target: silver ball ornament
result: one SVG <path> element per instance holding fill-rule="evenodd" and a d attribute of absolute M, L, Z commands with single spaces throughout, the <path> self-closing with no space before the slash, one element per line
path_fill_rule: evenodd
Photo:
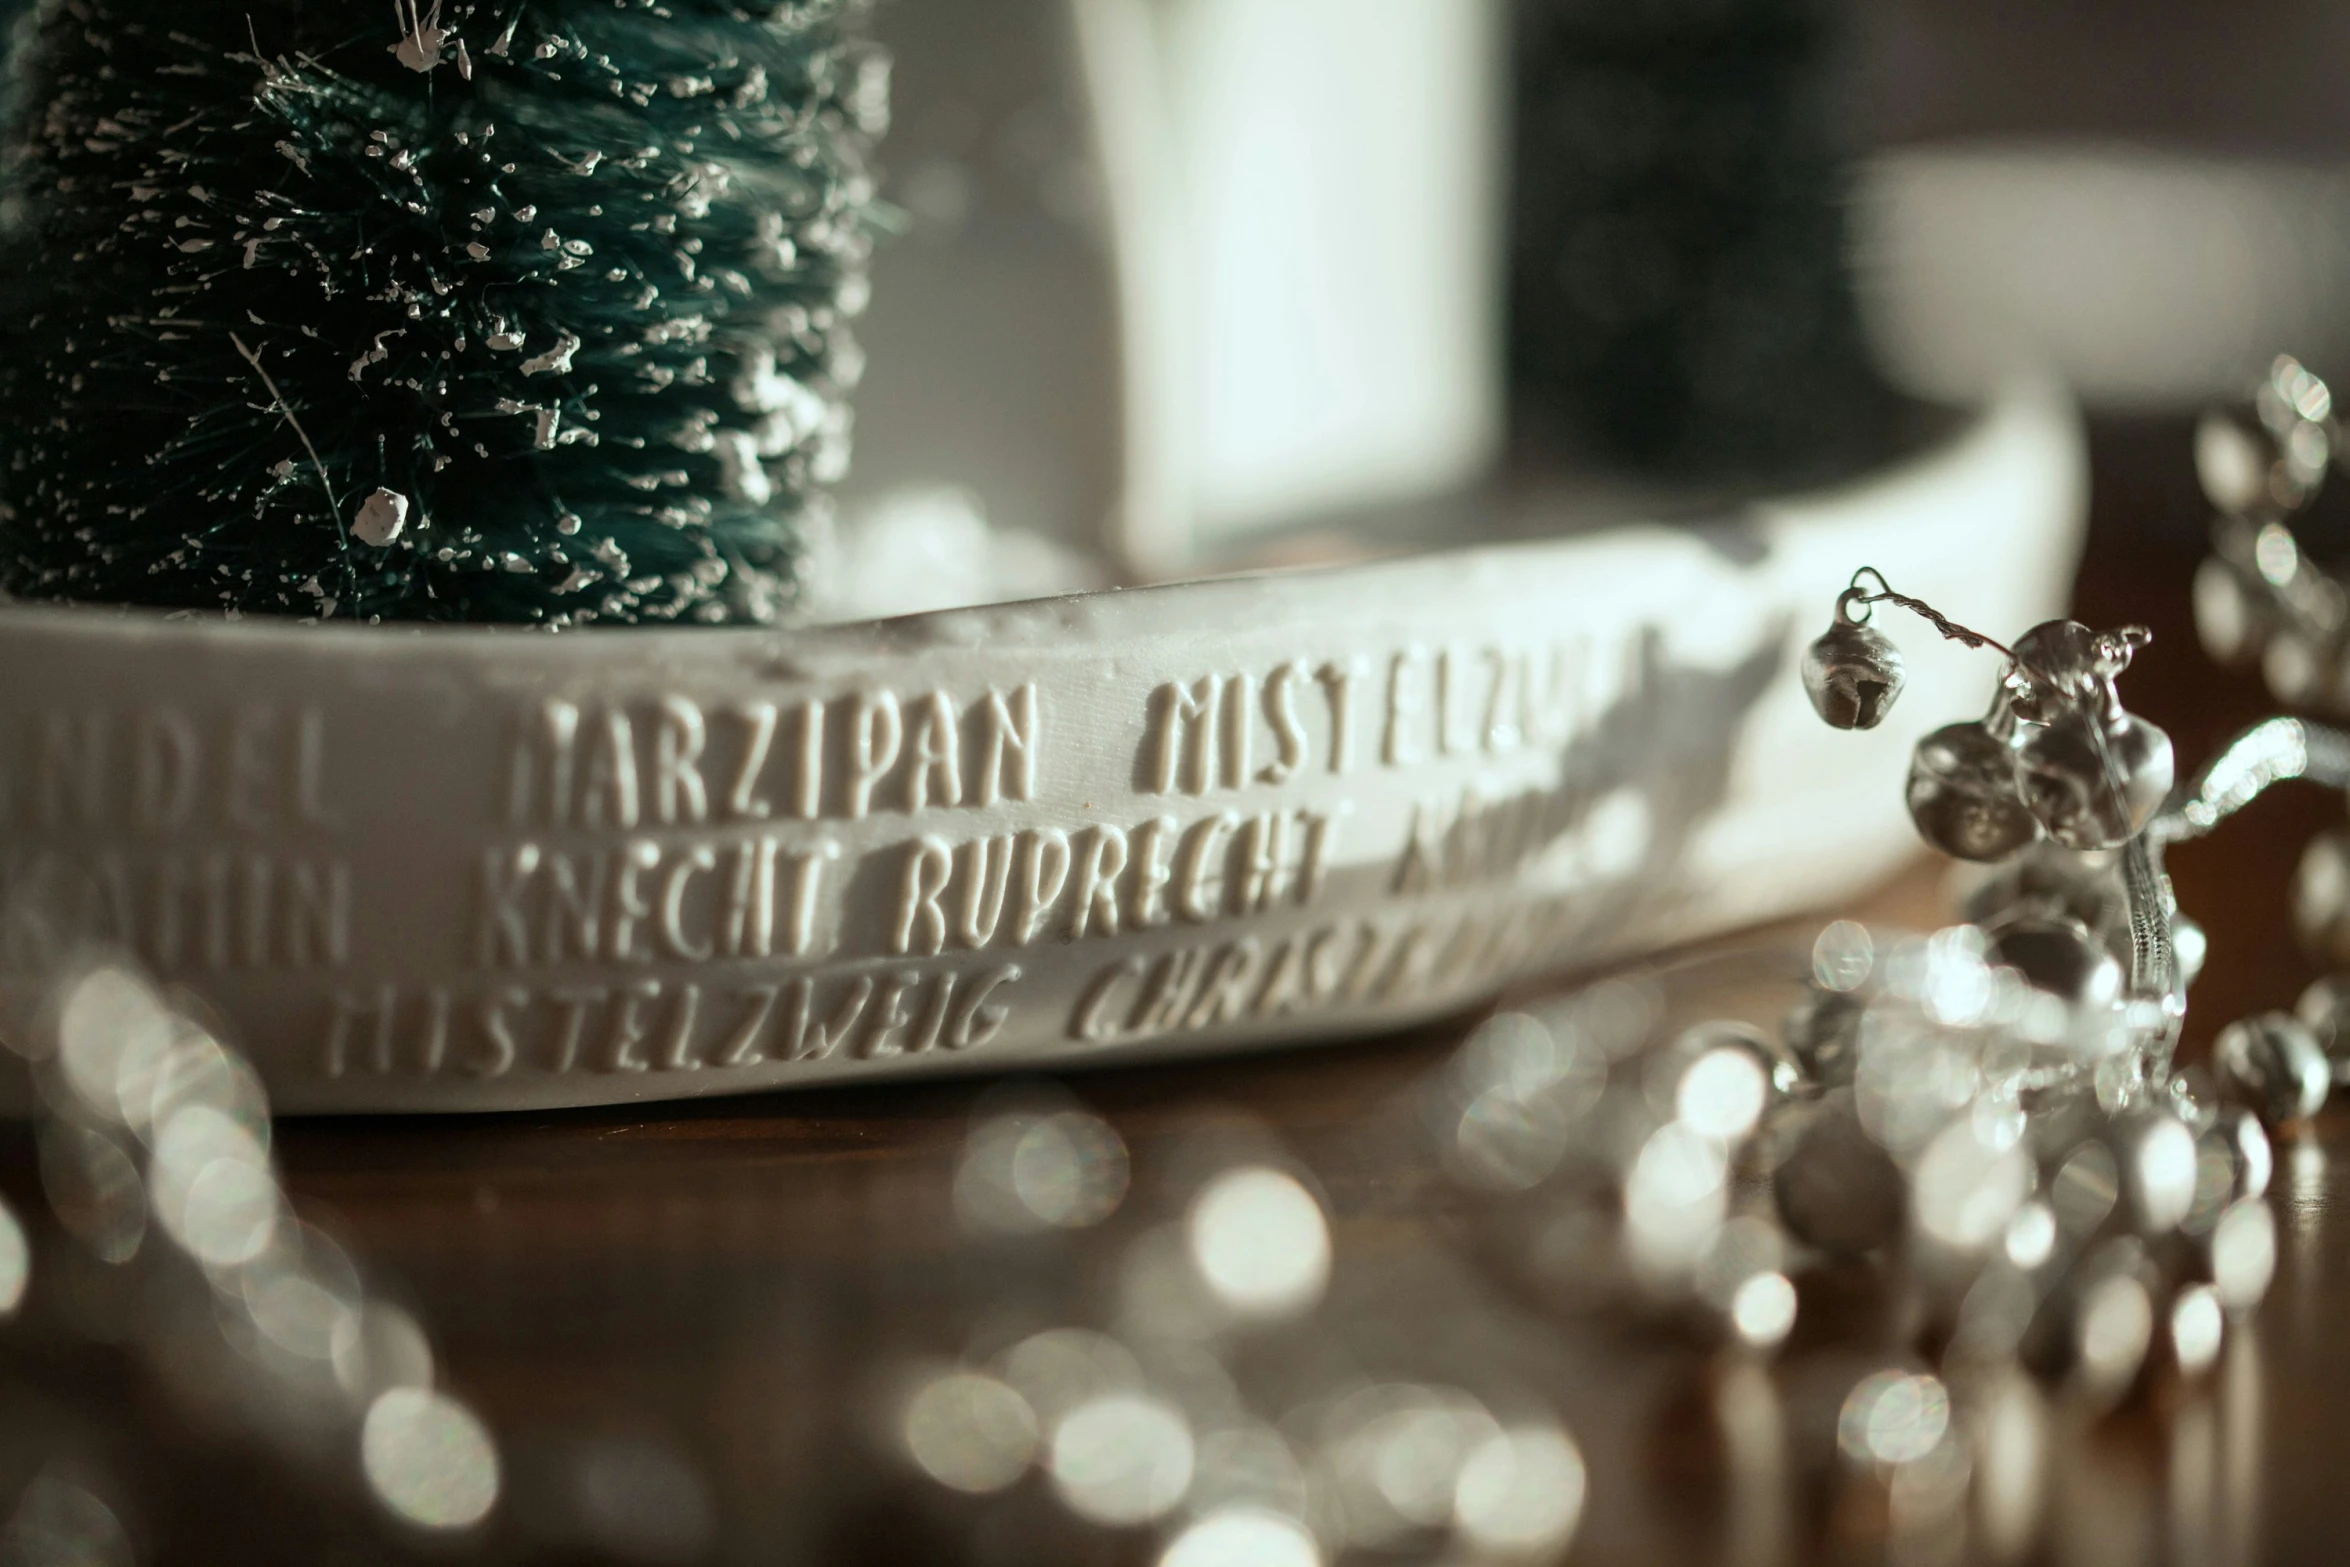
<path fill-rule="evenodd" d="M 1979 721 L 1949 725 L 1924 737 L 1914 750 L 1906 794 L 1908 807 L 1919 832 L 1929 845 L 1962 860 L 1988 861 L 2004 858 L 2039 838 L 2041 826 L 2018 792 L 2014 751 Z"/>
<path fill-rule="evenodd" d="M 2214 1062 L 2225 1089 L 2273 1125 L 2300 1120 L 2315 1115 L 2325 1104 L 2332 1085 L 2332 1065 L 2309 1026 L 2286 1014 L 2274 1013 L 2230 1023 L 2215 1043 Z"/>
<path fill-rule="evenodd" d="M 1816 711 L 1831 726 L 1846 730 L 1866 730 L 1876 728 L 1888 714 L 1905 685 L 1905 662 L 1896 645 L 1872 626 L 1841 618 L 1807 648 L 1802 665 L 1802 680 Z"/>

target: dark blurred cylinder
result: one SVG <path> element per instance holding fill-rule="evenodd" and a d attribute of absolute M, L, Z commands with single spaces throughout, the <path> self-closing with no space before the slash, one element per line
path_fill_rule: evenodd
<path fill-rule="evenodd" d="M 1606 467 L 1698 481 L 1796 481 L 1854 467 L 1883 452 L 1892 408 L 1865 350 L 1851 284 L 1839 47 L 1846 10 L 1839 0 L 1515 0 L 1516 154 L 1512 198 L 1512 366 L 1522 436 Z"/>

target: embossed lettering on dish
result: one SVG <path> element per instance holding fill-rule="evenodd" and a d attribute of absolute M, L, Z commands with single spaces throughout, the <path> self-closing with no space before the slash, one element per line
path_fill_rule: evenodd
<path fill-rule="evenodd" d="M 854 973 L 825 970 L 778 982 L 715 984 L 651 977 L 627 981 L 497 985 L 460 992 L 444 985 L 410 991 L 389 985 L 333 994 L 316 1063 L 329 1081 L 361 1076 L 490 1079 L 518 1075 L 727 1071 L 852 1059 L 866 1061 L 978 1050 L 1002 1036 L 1012 1017 L 1020 965 L 977 966 L 904 965 Z"/>
<path fill-rule="evenodd" d="M 516 727 L 507 774 L 506 817 L 513 827 L 551 830 L 691 826 L 719 821 L 842 820 L 983 808 L 1038 799 L 1045 735 L 1043 701 L 1032 681 L 965 699 L 937 689 L 913 693 L 879 689 L 795 700 L 706 703 L 684 693 L 602 704 L 551 699 L 525 711 Z"/>

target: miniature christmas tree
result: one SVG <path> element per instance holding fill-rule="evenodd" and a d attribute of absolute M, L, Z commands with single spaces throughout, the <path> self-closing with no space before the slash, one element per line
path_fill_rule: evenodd
<path fill-rule="evenodd" d="M 863 159 L 887 112 L 884 65 L 853 33 L 853 0 L 43 0 L 17 36 L 6 149 L 5 332 L 0 381 L 0 587 L 20 597 L 361 618 L 511 622 L 766 621 L 787 603 L 800 528 L 843 468 L 859 354 L 845 324 L 863 305 L 872 185 Z"/>
<path fill-rule="evenodd" d="M 1863 333 L 1849 262 L 1848 160 L 1835 113 L 1838 63 L 1853 7 L 1845 0 L 1518 0 L 1514 10 L 1518 142 L 1513 209 L 1513 368 L 1522 419 L 1610 466 L 1675 477 L 1773 484 L 1811 483 L 1885 458 L 1895 403 L 1877 376 Z"/>

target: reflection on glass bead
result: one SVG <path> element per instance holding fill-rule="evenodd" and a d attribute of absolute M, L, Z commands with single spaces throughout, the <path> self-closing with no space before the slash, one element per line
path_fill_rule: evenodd
<path fill-rule="evenodd" d="M 2041 826 L 2018 792 L 2015 757 L 2009 746 L 1979 722 L 1948 725 L 1922 738 L 1914 752 L 1905 798 L 1916 827 L 1929 845 L 1963 861 L 1999 860 L 2037 839 Z"/>
<path fill-rule="evenodd" d="M 2217 1359 L 2225 1337 L 2225 1314 L 2215 1289 L 2208 1285 L 2193 1285 L 2181 1291 L 2173 1302 L 2168 1327 L 2173 1358 L 2183 1375 L 2197 1376 L 2210 1369 Z"/>
<path fill-rule="evenodd" d="M 2026 916 L 1993 930 L 1988 956 L 1992 962 L 2015 971 L 2033 988 L 2079 1010 L 2110 1009 L 2121 997 L 2124 977 L 2120 965 L 2108 948 L 2075 919 Z"/>
<path fill-rule="evenodd" d="M 2012 643 L 2013 665 L 2004 686 L 2019 717 L 2031 722 L 2049 722 L 2074 705 L 2086 703 L 2102 695 L 2112 678 L 2126 665 L 2126 658 L 2118 661 L 2108 639 L 2076 621 L 2055 619 L 2029 629 Z"/>
<path fill-rule="evenodd" d="M 2136 1269 L 2101 1270 L 2093 1266 L 2083 1269 L 2087 1276 L 2078 1284 L 2072 1319 L 2072 1348 L 2080 1378 L 2094 1397 L 2116 1397 L 2136 1378 L 2150 1348 L 2155 1324 L 2152 1291 Z"/>
<path fill-rule="evenodd" d="M 1961 1252 L 1979 1252 L 2002 1236 L 2030 1191 L 2034 1174 L 2027 1154 L 2019 1145 L 1995 1146 L 1983 1138 L 1973 1117 L 1953 1120 L 1927 1147 L 1912 1175 L 1914 1217 L 1921 1232 L 1941 1244 Z"/>
<path fill-rule="evenodd" d="M 1802 680 L 1816 710 L 1830 726 L 1847 730 L 1875 729 L 1888 714 L 1903 688 L 1905 663 L 1899 651 L 1885 635 L 1873 627 L 1840 619 L 1829 630 L 1808 646 L 1802 664 Z"/>
<path fill-rule="evenodd" d="M 2241 1314 L 2260 1303 L 2273 1279 L 2277 1260 L 2276 1224 L 2273 1212 L 2257 1199 L 2246 1199 L 2230 1206 L 2213 1229 L 2207 1249 L 2210 1278 L 2221 1303 L 2230 1313 Z"/>
<path fill-rule="evenodd" d="M 2030 846 L 1981 876 L 1964 895 L 1965 918 L 1977 925 L 1996 926 L 2027 914 L 2070 919 L 2099 934 L 2127 922 L 2126 897 L 2117 870 L 2117 857 L 2109 853 L 2082 853 L 2045 840 Z"/>
<path fill-rule="evenodd" d="M 1813 942 L 1811 971 L 1813 983 L 1825 991 L 1848 994 L 1865 986 L 1874 970 L 1877 954 L 1876 939 L 1866 926 L 1851 920 L 1835 920 L 1824 926 Z"/>
<path fill-rule="evenodd" d="M 2076 1241 L 2098 1230 L 2115 1207 L 2120 1195 L 2120 1172 L 2112 1151 L 2103 1142 L 2083 1142 L 2063 1159 L 2050 1183 L 2049 1201 L 2061 1234 Z"/>
<path fill-rule="evenodd" d="M 2189 1126 L 2166 1110 L 2146 1109 L 2127 1112 L 2114 1119 L 2106 1136 L 2114 1152 L 2121 1196 L 2129 1223 L 2141 1236 L 2159 1236 L 2177 1228 L 2192 1209 L 2197 1187 L 2197 1141 Z"/>
<path fill-rule="evenodd" d="M 2207 960 L 2209 947 L 2207 934 L 2200 923 L 2182 916 L 2172 920 L 2172 944 L 2175 963 L 2183 986 L 2192 986 L 2200 976 Z"/>
<path fill-rule="evenodd" d="M 1734 1142 L 1754 1129 L 1771 1106 L 1797 1088 L 1801 1073 L 1796 1061 L 1759 1030 L 1741 1023 L 1718 1019 L 1686 1029 L 1660 1057 L 1653 1073 L 1655 1108 L 1661 1116 L 1678 1119 L 1717 1141 Z"/>
<path fill-rule="evenodd" d="M 2332 1065 L 2309 1027 L 2287 1014 L 2273 1013 L 2231 1023 L 2220 1035 L 2214 1047 L 2214 1062 L 2225 1088 L 2272 1123 L 2292 1122 L 2311 1116 L 2324 1106 L 2332 1084 Z"/>

